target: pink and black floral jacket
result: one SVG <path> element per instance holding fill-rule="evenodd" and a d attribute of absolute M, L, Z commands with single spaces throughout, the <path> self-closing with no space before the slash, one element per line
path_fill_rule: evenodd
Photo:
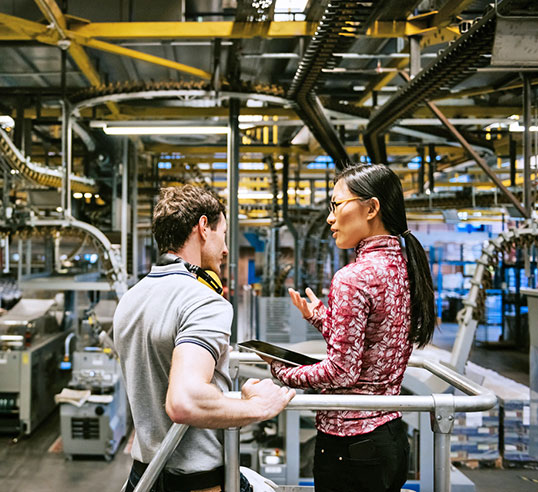
<path fill-rule="evenodd" d="M 327 359 L 315 365 L 294 367 L 275 361 L 271 365 L 273 375 L 289 387 L 318 389 L 323 393 L 347 393 L 381 395 L 398 395 L 406 366 L 413 347 L 408 338 L 410 327 L 410 295 L 406 263 L 398 237 L 382 235 L 368 238 L 360 242 L 356 249 L 356 261 L 338 271 L 332 280 L 327 308 L 320 302 L 313 315 L 308 321 L 320 331 L 327 343 Z M 383 424 L 400 416 L 400 412 L 362 411 L 318 411 L 315 426 L 324 433 L 341 436 L 347 436 L 368 433 Z"/>

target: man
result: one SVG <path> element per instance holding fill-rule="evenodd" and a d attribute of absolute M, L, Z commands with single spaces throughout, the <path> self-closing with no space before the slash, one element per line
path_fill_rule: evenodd
<path fill-rule="evenodd" d="M 127 490 L 132 490 L 155 453 L 173 422 L 188 424 L 189 428 L 158 480 L 157 490 L 168 492 L 201 490 L 219 492 L 223 484 L 223 431 L 218 429 L 239 426 L 272 418 L 282 411 L 295 394 L 294 390 L 277 386 L 269 379 L 247 381 L 242 388 L 242 400 L 233 400 L 222 393 L 231 389 L 229 370 L 229 338 L 233 313 L 231 305 L 221 296 L 196 279 L 197 267 L 218 272 L 227 252 L 225 240 L 226 224 L 223 205 L 209 192 L 190 184 L 179 188 L 164 188 L 154 211 L 153 231 L 160 253 L 160 266 L 154 266 L 149 274 L 122 297 L 114 316 L 114 340 L 119 353 L 135 427 L 135 436 L 132 453 L 134 461 Z"/>

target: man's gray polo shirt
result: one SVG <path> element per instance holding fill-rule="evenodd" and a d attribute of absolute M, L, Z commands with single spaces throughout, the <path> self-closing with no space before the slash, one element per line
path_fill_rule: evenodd
<path fill-rule="evenodd" d="M 131 457 L 147 464 L 156 452 L 172 423 L 164 410 L 173 349 L 181 343 L 193 343 L 207 350 L 215 361 L 215 371 L 212 383 L 224 392 L 232 388 L 229 373 L 229 340 L 233 311 L 231 305 L 221 296 L 200 282 L 180 263 L 163 266 L 154 266 L 149 274 L 134 286 L 121 299 L 114 315 L 114 342 L 119 354 L 135 428 L 135 437 Z M 212 469 L 223 465 L 223 430 L 189 429 L 165 467 L 178 473 L 190 473 Z"/>

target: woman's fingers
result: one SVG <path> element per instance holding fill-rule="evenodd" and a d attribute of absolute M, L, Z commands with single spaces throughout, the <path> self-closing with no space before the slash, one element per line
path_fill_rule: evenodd
<path fill-rule="evenodd" d="M 306 319 L 312 314 L 310 308 L 314 305 L 309 305 L 308 301 L 304 298 L 300 296 L 298 292 L 291 288 L 289 288 L 288 291 L 293 303 L 301 312 Z M 316 304 L 319 302 L 317 298 L 314 294 L 310 288 L 306 288 L 306 293 L 310 300 Z"/>
<path fill-rule="evenodd" d="M 316 304 L 320 301 L 319 300 L 312 290 L 308 287 L 307 287 L 305 291 L 306 294 L 311 302 Z"/>
<path fill-rule="evenodd" d="M 300 296 L 294 289 L 290 288 L 289 287 L 288 291 L 293 303 L 298 307 L 301 299 Z"/>

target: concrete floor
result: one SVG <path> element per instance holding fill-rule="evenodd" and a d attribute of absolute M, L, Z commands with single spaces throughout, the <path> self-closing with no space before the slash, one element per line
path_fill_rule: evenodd
<path fill-rule="evenodd" d="M 109 463 L 100 458 L 76 458 L 72 461 L 66 460 L 63 454 L 47 452 L 59 435 L 59 416 L 57 410 L 31 436 L 13 444 L 10 436 L 0 436 L 0 492 L 119 492 L 129 472 L 131 461 L 130 457 L 124 453 L 125 441 L 121 446 L 113 461 Z M 461 469 L 475 484 L 476 492 L 538 492 L 538 469 L 520 469 Z M 471 356 L 473 362 L 495 370 L 523 384 L 528 384 L 529 375 L 528 356 L 524 353 L 512 350 L 495 350 L 482 347 L 478 342 L 473 349 Z M 457 330 L 454 325 L 444 325 L 435 337 L 434 344 L 450 350 Z"/>
<path fill-rule="evenodd" d="M 103 459 L 92 457 L 84 459 L 77 458 L 72 461 L 66 460 L 63 453 L 52 453 L 47 451 L 58 437 L 60 427 L 59 412 L 55 411 L 30 437 L 22 439 L 14 445 L 11 438 L 7 436 L 0 436 L 0 491 L 9 492 L 119 492 L 129 472 L 131 464 L 130 456 L 123 454 L 124 442 L 112 462 L 107 462 Z"/>

